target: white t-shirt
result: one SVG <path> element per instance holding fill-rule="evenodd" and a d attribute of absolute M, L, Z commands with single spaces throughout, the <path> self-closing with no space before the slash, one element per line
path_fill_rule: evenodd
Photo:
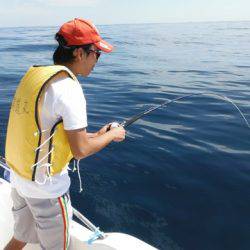
<path fill-rule="evenodd" d="M 72 130 L 87 127 L 87 122 L 86 101 L 80 84 L 76 84 L 70 77 L 57 80 L 50 85 L 45 92 L 41 110 L 41 118 L 42 128 L 50 130 L 52 127 L 58 120 L 63 119 L 63 125 L 65 130 Z M 50 182 L 48 178 L 44 184 L 40 184 L 26 179 L 11 171 L 10 179 L 13 187 L 16 188 L 20 195 L 31 198 L 39 198 L 41 199 L 56 198 L 62 195 L 68 191 L 70 184 L 70 179 L 68 175 L 67 165 L 60 174 L 53 175 Z"/>

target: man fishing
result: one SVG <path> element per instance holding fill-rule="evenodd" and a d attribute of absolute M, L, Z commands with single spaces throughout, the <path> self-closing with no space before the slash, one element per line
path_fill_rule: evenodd
<path fill-rule="evenodd" d="M 102 52 L 110 53 L 113 47 L 102 39 L 98 31 L 92 22 L 82 19 L 75 19 L 62 25 L 55 37 L 59 45 L 53 55 L 54 65 L 50 66 L 34 66 L 30 68 L 22 79 L 16 91 L 12 104 L 9 119 L 6 141 L 6 162 L 12 170 L 10 177 L 12 185 L 13 212 L 15 224 L 14 229 L 14 235 L 4 250 L 21 249 L 28 243 L 39 243 L 42 249 L 51 250 L 68 249 L 70 242 L 70 223 L 72 216 L 72 210 L 68 193 L 70 185 L 70 179 L 68 173 L 68 163 L 73 157 L 79 160 L 99 151 L 113 141 L 119 142 L 125 139 L 125 129 L 121 126 L 109 129 L 108 124 L 95 133 L 87 133 L 87 122 L 86 101 L 80 85 L 76 77 L 80 75 L 86 77 L 91 73 Z"/>

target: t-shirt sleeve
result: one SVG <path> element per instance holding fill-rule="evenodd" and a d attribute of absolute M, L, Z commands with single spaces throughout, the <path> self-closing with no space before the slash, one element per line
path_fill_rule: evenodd
<path fill-rule="evenodd" d="M 81 86 L 75 82 L 70 78 L 66 78 L 60 82 L 60 94 L 56 100 L 54 104 L 54 110 L 55 114 L 63 120 L 64 130 L 71 130 L 83 128 L 87 128 L 87 120 L 86 101 Z"/>

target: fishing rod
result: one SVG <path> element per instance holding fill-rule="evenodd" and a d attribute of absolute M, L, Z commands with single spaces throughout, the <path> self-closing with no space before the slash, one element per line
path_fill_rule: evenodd
<path fill-rule="evenodd" d="M 110 123 L 107 129 L 108 132 L 111 128 L 121 126 L 125 128 L 126 128 L 141 118 L 160 108 L 161 108 L 176 102 L 180 100 L 185 99 L 189 97 L 204 95 L 210 95 L 218 97 L 232 104 L 240 114 L 246 124 L 249 129 L 250 127 L 250 125 L 245 116 L 239 107 L 229 98 L 223 95 L 211 93 L 209 92 L 204 92 L 200 93 L 195 93 L 182 96 L 180 96 L 171 100 L 169 100 L 162 102 L 162 103 L 155 106 L 153 106 L 137 114 L 121 122 L 122 123 L 114 122 Z"/>

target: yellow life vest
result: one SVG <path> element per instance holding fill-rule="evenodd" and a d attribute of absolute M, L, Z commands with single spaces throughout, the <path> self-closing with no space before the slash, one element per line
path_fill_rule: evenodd
<path fill-rule="evenodd" d="M 55 66 L 34 66 L 30 68 L 22 79 L 16 91 L 11 107 L 7 131 L 5 154 L 6 162 L 16 173 L 25 178 L 30 180 L 35 181 L 36 173 L 38 165 L 42 163 L 46 160 L 49 172 L 47 175 L 53 175 L 61 172 L 68 162 L 73 158 L 67 137 L 63 127 L 62 120 L 58 121 L 49 132 L 50 139 L 46 142 L 41 128 L 40 113 L 40 108 L 46 88 L 55 80 L 64 77 L 70 77 L 74 80 L 73 84 L 79 84 L 78 80 L 72 72 L 67 67 L 54 65 Z M 47 154 L 47 157 L 41 157 L 45 155 Z M 47 146 L 46 150 L 43 149 Z"/>

